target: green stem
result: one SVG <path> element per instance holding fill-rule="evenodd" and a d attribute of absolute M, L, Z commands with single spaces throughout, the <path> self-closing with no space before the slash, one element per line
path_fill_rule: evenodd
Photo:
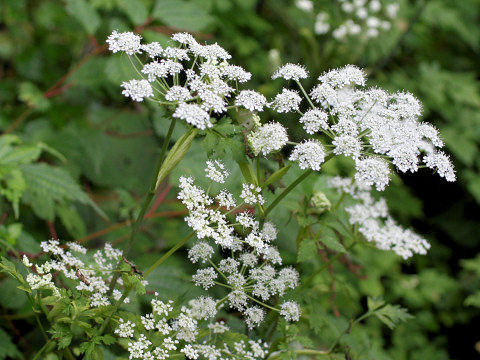
<path fill-rule="evenodd" d="M 144 276 L 146 276 L 151 273 L 154 269 L 160 265 L 185 244 L 194 234 L 194 232 L 192 232 L 179 242 L 166 253 L 159 259 L 146 271 L 145 270 Z"/>
<path fill-rule="evenodd" d="M 246 295 L 247 297 L 257 303 L 267 308 L 277 312 L 280 312 L 280 310 L 276 308 L 269 306 L 269 305 L 262 302 L 254 298 L 247 294 Z"/>
<path fill-rule="evenodd" d="M 293 350 L 296 355 L 309 355 L 313 356 L 316 355 L 325 356 L 329 355 L 332 351 L 324 351 L 312 349 L 301 349 L 297 350 Z M 282 359 L 282 353 L 278 354 L 276 354 L 268 358 L 267 360 L 273 360 Z"/>
<path fill-rule="evenodd" d="M 279 202 L 299 184 L 309 176 L 313 171 L 314 170 L 308 169 L 301 175 L 291 184 L 280 194 L 275 199 L 267 208 L 264 213 L 264 217 L 265 217 L 277 206 Z"/>
<path fill-rule="evenodd" d="M 41 349 L 37 352 L 32 360 L 36 360 L 43 352 L 52 341 L 53 340 L 48 340 Z"/>
<path fill-rule="evenodd" d="M 146 212 L 149 207 L 152 200 L 155 195 L 157 188 L 157 182 L 158 174 L 164 161 L 166 151 L 172 134 L 176 124 L 176 118 L 172 118 L 168 132 L 163 144 L 160 155 L 158 159 L 154 174 L 154 176 L 148 192 L 145 199 L 143 203 L 140 211 L 132 227 L 128 243 L 127 243 L 123 253 L 123 257 L 128 257 L 132 245 L 139 228 L 142 222 Z M 113 277 L 107 294 L 111 295 L 120 275 L 119 269 L 122 263 L 123 259 L 120 259 L 117 265 L 115 273 Z"/>
<path fill-rule="evenodd" d="M 132 289 L 133 288 L 127 287 L 124 291 L 121 298 L 116 302 L 114 308 L 109 315 L 104 321 L 101 326 L 99 330 L 99 335 L 102 335 L 109 323 L 112 317 L 117 311 L 118 309 L 121 305 Z"/>
<path fill-rule="evenodd" d="M 296 80 L 296 82 L 304 96 L 305 96 L 308 102 L 312 108 L 312 109 L 316 109 L 315 105 L 313 103 L 305 90 L 301 84 L 300 81 Z"/>
<path fill-rule="evenodd" d="M 27 298 L 28 298 L 32 308 L 34 316 L 39 327 L 45 340 L 46 341 L 50 341 L 48 336 L 42 324 L 38 315 L 35 310 L 35 304 L 33 299 L 31 295 L 29 294 L 27 294 Z"/>

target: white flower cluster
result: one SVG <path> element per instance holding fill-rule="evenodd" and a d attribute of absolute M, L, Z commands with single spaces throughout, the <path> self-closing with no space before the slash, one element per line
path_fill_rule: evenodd
<path fill-rule="evenodd" d="M 381 32 L 390 30 L 391 26 L 391 21 L 396 18 L 399 7 L 398 1 L 389 1 L 385 4 L 379 0 L 336 0 L 341 3 L 341 8 L 344 14 L 348 18 L 336 28 L 332 32 L 333 37 L 340 40 L 352 36 L 364 35 L 367 38 L 376 38 Z"/>
<path fill-rule="evenodd" d="M 355 182 L 347 178 L 334 177 L 329 180 L 329 186 L 337 189 L 339 192 L 351 195 L 357 202 L 356 204 L 345 208 L 351 218 L 349 220 L 352 225 L 357 224 L 360 233 L 364 236 L 367 241 L 372 242 L 380 249 L 385 250 L 392 250 L 397 254 L 405 259 L 409 258 L 415 254 L 425 254 L 431 245 L 423 238 L 409 229 L 404 229 L 396 223 L 389 213 L 387 205 L 384 199 L 375 200 L 370 193 L 370 187 L 364 184 Z"/>
<path fill-rule="evenodd" d="M 44 253 L 50 255 L 51 259 L 41 263 L 32 264 L 26 256 L 23 257 L 23 262 L 25 266 L 33 270 L 27 275 L 26 279 L 32 290 L 51 290 L 55 296 L 60 297 L 60 285 L 55 284 L 53 280 L 53 274 L 60 272 L 64 276 L 69 279 L 74 281 L 74 286 L 71 290 L 80 292 L 89 299 L 89 307 L 109 306 L 113 300 L 119 300 L 122 296 L 122 292 L 118 289 L 114 289 L 110 299 L 107 295 L 109 288 L 109 284 L 113 276 L 113 272 L 122 256 L 122 251 L 115 249 L 107 242 L 103 250 L 98 250 L 91 256 L 87 253 L 87 249 L 80 245 L 72 242 L 66 244 L 66 250 L 61 246 L 58 240 L 49 240 L 40 244 Z M 118 286 L 122 287 L 122 279 L 118 279 Z M 125 304 L 130 301 L 128 297 L 124 299 Z M 143 281 L 144 285 L 148 282 Z"/>
<path fill-rule="evenodd" d="M 281 107 L 275 99 L 273 108 L 282 113 L 288 108 L 292 111 L 301 113 L 299 121 L 309 135 L 322 135 L 328 144 L 324 146 L 319 140 L 308 140 L 295 146 L 290 156 L 290 160 L 299 162 L 300 168 L 318 170 L 329 154 L 348 156 L 354 160 L 356 171 L 355 179 L 367 185 L 374 185 L 380 191 L 385 189 L 389 182 L 390 164 L 394 165 L 401 172 L 415 172 L 421 167 L 428 167 L 434 170 L 448 181 L 455 181 L 455 172 L 448 156 L 439 149 L 444 145 L 437 130 L 432 125 L 419 121 L 422 111 L 421 103 L 411 93 L 401 92 L 392 94 L 377 88 L 365 88 L 366 76 L 362 70 L 352 65 L 329 71 L 319 77 L 319 83 L 312 89 L 307 97 L 310 107 L 304 114 L 295 106 L 290 106 L 288 101 L 284 101 Z M 261 151 L 265 155 L 272 151 L 279 151 L 288 141 L 286 130 L 279 123 L 270 123 L 262 126 L 249 135 L 250 143 L 256 155 Z M 292 78 L 292 64 L 287 64 L 280 68 L 275 74 L 288 80 Z M 306 94 L 300 82 L 296 81 L 302 92 Z M 290 91 L 285 89 L 276 97 L 281 96 Z M 298 73 L 303 70 L 299 66 Z M 300 104 L 297 99 L 294 104 Z"/>
<path fill-rule="evenodd" d="M 178 197 L 189 211 L 186 222 L 195 231 L 198 241 L 189 249 L 188 257 L 194 263 L 204 264 L 208 267 L 200 268 L 193 277 L 195 285 L 208 289 L 217 285 L 229 290 L 224 300 L 233 308 L 243 313 L 247 326 L 251 328 L 259 325 L 263 320 L 265 313 L 262 302 L 267 301 L 274 296 L 282 296 L 287 290 L 297 287 L 299 274 L 293 268 L 285 267 L 277 271 L 274 265 L 281 265 L 282 260 L 276 247 L 272 245 L 278 235 L 274 225 L 268 222 L 260 226 L 260 222 L 255 219 L 253 212 L 242 211 L 235 213 L 232 207 L 235 202 L 232 194 L 224 190 L 217 196 L 211 196 L 195 185 L 193 179 L 182 177 L 180 181 L 180 191 Z M 243 184 L 242 195 L 243 203 L 238 206 L 246 204 L 252 205 L 264 203 L 260 188 L 251 184 Z M 298 305 L 291 302 L 278 310 L 289 321 L 298 321 L 300 311 Z M 222 203 L 227 197 L 232 203 L 228 212 L 222 211 Z M 228 250 L 228 256 L 222 256 Z M 215 206 L 217 200 L 219 207 Z"/>
<path fill-rule="evenodd" d="M 141 44 L 142 37 L 131 32 L 119 33 L 115 30 L 106 40 L 112 52 L 124 52 L 129 55 L 137 71 L 143 79 L 134 79 L 123 83 L 123 95 L 139 102 L 148 99 L 161 104 L 175 106 L 173 117 L 181 119 L 200 129 L 212 128 L 212 114 L 221 114 L 226 112 L 229 106 L 241 106 L 251 111 L 261 111 L 266 104 L 266 100 L 264 96 L 252 90 L 242 90 L 237 94 L 238 83 L 244 83 L 250 80 L 251 74 L 238 66 L 229 64 L 230 54 L 217 44 L 203 45 L 197 42 L 189 33 L 175 33 L 171 38 L 171 46 L 163 47 L 157 42 Z M 140 58 L 140 54 L 146 54 L 150 62 L 144 64 Z"/>
<path fill-rule="evenodd" d="M 332 36 L 338 40 L 342 40 L 351 37 L 357 37 L 362 35 L 369 39 L 378 37 L 381 32 L 390 30 L 392 21 L 396 18 L 399 8 L 399 3 L 395 0 L 337 0 L 337 4 L 340 5 L 341 12 L 339 14 L 322 11 L 316 15 L 314 27 L 314 32 L 318 35 L 326 34 L 332 29 Z M 314 3 L 310 0 L 296 0 L 296 6 L 303 11 L 310 13 L 314 13 Z"/>
<path fill-rule="evenodd" d="M 212 320 L 217 315 L 217 304 L 211 297 L 200 297 L 190 301 L 189 305 L 181 307 L 179 311 L 174 309 L 173 301 L 165 302 L 157 298 L 159 294 L 155 293 L 155 297 L 151 301 L 152 311 L 139 318 L 136 322 L 119 318 L 117 326 L 114 332 L 118 337 L 128 339 L 125 343 L 129 354 L 129 359 L 140 359 L 145 360 L 158 359 L 162 360 L 181 356 L 190 359 L 223 360 L 230 360 L 242 359 L 257 360 L 264 359 L 268 353 L 268 345 L 259 341 L 248 340 L 247 342 L 240 340 L 229 344 L 221 339 L 223 334 L 229 331 L 229 327 L 223 322 L 216 322 Z"/>

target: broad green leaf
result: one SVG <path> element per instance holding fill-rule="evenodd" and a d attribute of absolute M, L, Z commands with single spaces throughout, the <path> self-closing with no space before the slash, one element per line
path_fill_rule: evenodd
<path fill-rule="evenodd" d="M 20 168 L 25 178 L 27 186 L 27 190 L 25 194 L 29 193 L 34 196 L 29 197 L 27 201 L 41 202 L 41 208 L 50 207 L 52 202 L 58 202 L 67 200 L 76 201 L 94 208 L 96 212 L 102 216 L 106 216 L 103 212 L 88 196 L 72 178 L 67 172 L 59 168 L 50 166 L 41 162 L 40 164 L 24 164 Z M 51 213 L 43 215 L 37 211 L 38 216 L 48 220 L 52 220 Z M 35 206 L 35 204 L 30 205 Z"/>
<path fill-rule="evenodd" d="M 297 258 L 298 262 L 303 262 L 309 260 L 314 257 L 317 253 L 317 249 L 316 246 L 315 241 L 309 238 L 304 238 L 300 243 L 298 254 Z"/>
<path fill-rule="evenodd" d="M 125 13 L 135 25 L 140 25 L 146 22 L 148 15 L 148 10 L 144 2 L 140 0 L 117 0 L 118 5 L 123 9 Z"/>
<path fill-rule="evenodd" d="M 95 9 L 85 0 L 66 0 L 66 9 L 69 14 L 78 20 L 89 34 L 94 34 L 96 30 L 97 30 L 101 23 L 101 19 L 99 15 Z"/>
<path fill-rule="evenodd" d="M 1 328 L 0 329 L 0 359 L 12 359 L 18 357 L 16 356 L 21 356 L 21 353 L 17 350 L 16 346 L 12 341 L 11 336 Z"/>
<path fill-rule="evenodd" d="M 163 22 L 167 25 L 180 30 L 201 31 L 212 22 L 213 18 L 206 12 L 205 7 L 191 1 L 181 0 L 157 0 L 152 14 L 155 18 Z"/>
<path fill-rule="evenodd" d="M 328 248 L 335 251 L 345 253 L 346 251 L 344 247 L 340 242 L 336 234 L 332 229 L 328 228 L 325 228 L 321 230 L 321 235 L 320 233 L 319 241 L 325 245 Z"/>

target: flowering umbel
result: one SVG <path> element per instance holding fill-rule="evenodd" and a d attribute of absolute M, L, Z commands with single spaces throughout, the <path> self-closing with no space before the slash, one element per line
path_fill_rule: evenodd
<path fill-rule="evenodd" d="M 245 207 L 265 204 L 261 188 L 252 184 L 243 184 L 240 197 L 244 203 L 235 202 L 233 195 L 226 190 L 222 190 L 217 196 L 213 196 L 194 184 L 193 178 L 181 177 L 180 182 L 181 190 L 178 197 L 189 210 L 189 214 L 185 219 L 189 227 L 193 229 L 198 239 L 189 251 L 188 257 L 193 263 L 207 266 L 198 270 L 193 277 L 194 284 L 207 290 L 215 286 L 219 286 L 227 290 L 227 295 L 218 302 L 228 303 L 230 307 L 241 312 L 245 317 L 246 324 L 252 329 L 262 323 L 265 315 L 264 302 L 276 296 L 282 297 L 287 290 L 295 288 L 299 281 L 299 274 L 292 267 L 275 268 L 283 263 L 279 253 L 273 243 L 277 236 L 277 229 L 272 223 L 266 222 L 261 225 L 251 210 L 239 210 Z M 289 321 L 298 321 L 300 314 L 299 306 L 292 301 L 277 310 Z M 225 176 L 210 176 L 212 164 L 225 171 L 223 163 L 217 160 L 207 162 L 207 177 L 219 183 L 225 183 Z"/>

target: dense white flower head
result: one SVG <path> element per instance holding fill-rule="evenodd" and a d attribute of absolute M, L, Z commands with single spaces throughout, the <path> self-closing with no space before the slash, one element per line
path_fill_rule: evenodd
<path fill-rule="evenodd" d="M 304 66 L 297 64 L 287 63 L 276 70 L 272 76 L 272 79 L 282 78 L 286 80 L 293 80 L 298 81 L 302 79 L 308 78 L 308 73 Z"/>
<path fill-rule="evenodd" d="M 314 5 L 312 1 L 310 0 L 296 0 L 295 3 L 295 4 L 297 8 L 306 12 L 310 12 L 313 11 L 314 7 Z"/>
<path fill-rule="evenodd" d="M 163 47 L 157 42 L 141 44 L 142 37 L 133 33 L 119 33 L 115 31 L 108 37 L 107 42 L 112 52 L 123 52 L 136 57 L 132 61 L 132 66 L 143 79 L 134 79 L 123 83 L 124 90 L 123 94 L 135 101 L 142 101 L 147 97 L 162 105 L 170 105 L 175 106 L 173 116 L 184 120 L 188 123 L 202 130 L 214 126 L 210 121 L 210 113 L 221 114 L 226 112 L 231 107 L 244 108 L 251 111 L 262 111 L 267 102 L 264 96 L 252 90 L 238 90 L 238 84 L 248 82 L 251 78 L 251 74 L 239 66 L 230 64 L 231 55 L 218 44 L 203 45 L 198 42 L 189 33 L 179 33 L 172 35 L 171 46 Z M 144 63 L 141 57 L 136 55 L 143 52 L 148 61 Z"/>
<path fill-rule="evenodd" d="M 321 75 L 318 79 L 320 83 L 328 84 L 330 86 L 334 88 L 341 88 L 347 86 L 357 85 L 364 86 L 366 81 L 365 74 L 363 70 L 353 65 L 347 65 L 345 67 L 328 71 Z"/>
<path fill-rule="evenodd" d="M 256 131 L 251 132 L 248 136 L 248 140 L 251 147 L 255 155 L 257 155 L 261 152 L 265 156 L 272 152 L 281 150 L 285 146 L 288 141 L 288 136 L 285 128 L 280 124 L 276 122 L 272 122 L 260 126 Z"/>
<path fill-rule="evenodd" d="M 187 88 L 180 86 L 176 85 L 178 86 L 172 86 L 167 92 L 165 96 L 166 100 L 174 102 L 179 101 L 185 101 L 189 100 L 193 97 L 192 96 L 190 92 Z"/>
<path fill-rule="evenodd" d="M 323 12 L 319 12 L 316 17 L 315 19 L 314 30 L 315 34 L 320 35 L 322 35 L 327 34 L 331 27 L 329 21 L 329 16 L 327 13 Z"/>
<path fill-rule="evenodd" d="M 244 313 L 245 315 L 245 319 L 247 326 L 251 329 L 259 325 L 263 322 L 264 316 L 264 311 L 260 307 L 256 306 L 248 308 L 247 308 Z"/>
<path fill-rule="evenodd" d="M 355 170 L 356 168 L 355 180 L 360 183 L 370 186 L 375 185 L 376 189 L 380 191 L 383 191 L 390 181 L 389 176 L 390 171 L 388 164 L 384 159 L 377 157 L 366 157 L 368 158 L 358 159 L 355 162 Z"/>
<path fill-rule="evenodd" d="M 295 146 L 288 160 L 294 161 L 298 161 L 299 166 L 301 169 L 305 169 L 309 168 L 316 171 L 319 171 L 322 163 L 324 162 L 326 154 L 323 145 L 317 140 L 309 140 Z"/>
<path fill-rule="evenodd" d="M 265 201 L 262 196 L 261 193 L 261 188 L 252 184 L 243 184 L 242 187 L 242 191 L 240 196 L 244 201 L 246 203 L 252 205 L 258 204 L 263 205 Z"/>
<path fill-rule="evenodd" d="M 119 52 L 124 52 L 129 55 L 133 55 L 136 53 L 141 53 L 141 42 L 142 36 L 138 35 L 131 32 L 126 32 L 120 33 L 114 30 L 111 35 L 109 35 L 106 41 L 109 46 L 109 50 L 114 53 Z"/>
<path fill-rule="evenodd" d="M 279 252 L 274 245 L 278 231 L 273 223 L 266 221 L 261 225 L 251 208 L 258 204 L 263 205 L 265 201 L 262 195 L 262 188 L 253 184 L 242 184 L 242 191 L 240 197 L 243 201 L 240 206 L 250 205 L 248 209 L 235 214 L 222 208 L 222 201 L 227 209 L 233 207 L 236 202 L 232 194 L 223 189 L 219 194 L 210 195 L 195 185 L 192 178 L 181 177 L 180 182 L 181 190 L 178 197 L 187 208 L 189 212 L 185 219 L 188 226 L 192 228 L 199 240 L 188 250 L 188 257 L 193 264 L 208 264 L 208 267 L 199 269 L 192 277 L 194 284 L 207 290 L 217 285 L 229 291 L 223 302 L 244 315 L 248 327 L 258 326 L 262 322 L 264 315 L 263 304 L 274 296 L 283 296 L 287 290 L 293 289 L 298 285 L 299 275 L 292 267 L 278 269 L 274 267 L 283 264 Z M 219 206 L 212 206 L 217 199 Z M 243 231 L 237 232 L 240 226 Z"/>
<path fill-rule="evenodd" d="M 328 121 L 328 114 L 320 109 L 312 109 L 304 113 L 299 120 L 300 123 L 303 124 L 303 127 L 306 133 L 313 134 L 322 130 L 326 130 L 329 128 Z"/>
<path fill-rule="evenodd" d="M 25 255 L 22 262 L 30 271 L 26 277 L 27 284 L 33 290 L 50 290 L 55 297 L 61 297 L 61 290 L 62 284 L 57 285 L 53 280 L 53 273 L 57 278 L 63 276 L 68 279 L 71 284 L 69 290 L 73 296 L 80 291 L 88 300 L 88 305 L 92 308 L 107 306 L 112 304 L 112 302 L 120 300 L 122 291 L 115 287 L 111 296 L 107 294 L 112 271 L 122 257 L 122 251 L 114 248 L 107 242 L 103 248 L 90 253 L 82 246 L 75 243 L 67 243 L 65 250 L 60 244 L 60 240 L 52 240 L 39 243 L 43 252 L 52 258 L 43 262 L 31 261 Z M 130 299 L 126 296 L 123 303 L 128 303 Z M 118 281 L 117 286 L 122 288 L 122 282 Z"/>
<path fill-rule="evenodd" d="M 255 91 L 251 90 L 242 90 L 236 98 L 235 105 L 244 107 L 246 109 L 252 111 L 262 111 L 265 106 L 267 102 L 265 96 Z"/>
<path fill-rule="evenodd" d="M 176 109 L 172 116 L 184 120 L 188 123 L 200 129 L 204 130 L 204 129 L 212 127 L 214 125 L 210 122 L 210 118 L 209 114 L 198 105 L 194 104 L 180 103 Z"/>
<path fill-rule="evenodd" d="M 340 4 L 339 8 L 340 10 L 336 17 L 341 21 L 331 21 L 330 16 L 323 12 L 318 13 L 315 23 L 314 32 L 319 35 L 326 34 L 332 29 L 331 33 L 334 39 L 341 41 L 350 38 L 355 38 L 359 41 L 366 41 L 379 36 L 381 32 L 390 30 L 392 26 L 392 19 L 396 18 L 399 7 L 399 3 L 394 0 L 386 4 L 378 0 L 336 0 Z"/>
<path fill-rule="evenodd" d="M 280 113 L 284 113 L 299 110 L 299 105 L 302 99 L 299 95 L 297 91 L 289 90 L 284 88 L 281 93 L 277 94 L 273 101 L 269 105 L 271 108 Z"/>
<path fill-rule="evenodd" d="M 125 89 L 121 92 L 124 96 L 129 97 L 133 100 L 138 102 L 142 102 L 146 98 L 154 96 L 152 87 L 147 80 L 129 80 L 131 81 L 124 82 L 120 85 Z"/>
<path fill-rule="evenodd" d="M 300 308 L 298 304 L 292 301 L 287 301 L 289 302 L 285 302 L 281 305 L 281 309 L 280 314 L 285 317 L 286 321 L 298 321 L 300 317 Z"/>

